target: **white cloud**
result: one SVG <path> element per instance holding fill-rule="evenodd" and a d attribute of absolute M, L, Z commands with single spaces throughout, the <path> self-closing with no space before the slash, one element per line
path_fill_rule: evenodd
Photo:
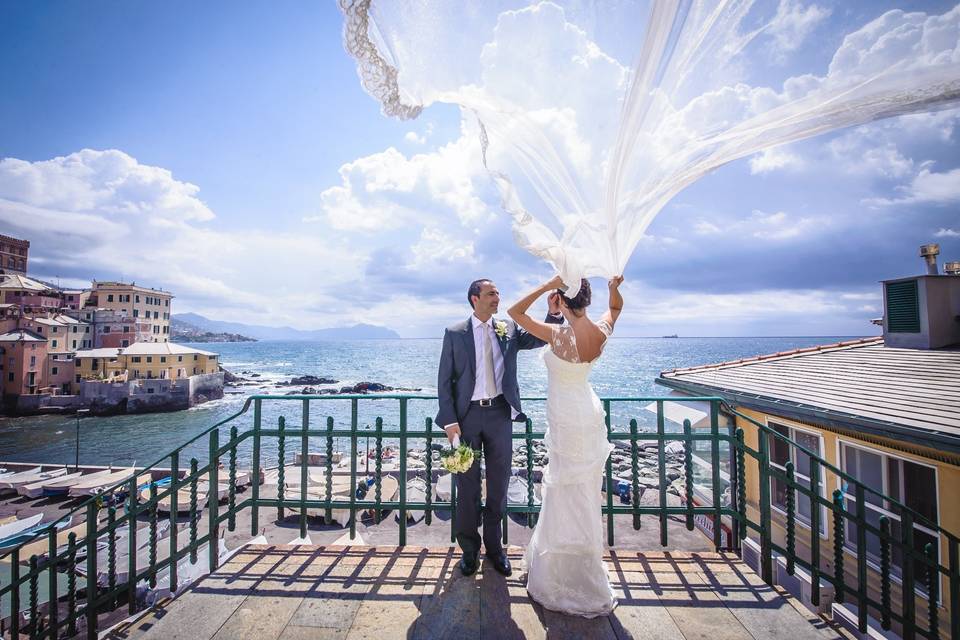
<path fill-rule="evenodd" d="M 339 319 L 325 314 L 310 314 L 307 309 L 334 303 L 320 288 L 308 283 L 348 282 L 362 277 L 365 255 L 330 234 L 288 233 L 268 228 L 242 231 L 215 229 L 213 212 L 199 199 L 199 187 L 175 179 L 167 169 L 143 164 L 121 151 L 82 150 L 64 157 L 34 163 L 7 157 L 0 162 L 0 223 L 10 234 L 31 239 L 32 273 L 52 278 L 60 274 L 76 285 L 95 279 L 124 279 L 173 291 L 175 312 L 191 310 L 217 318 L 305 326 L 328 326 Z"/>
<path fill-rule="evenodd" d="M 721 233 L 721 229 L 711 222 L 704 220 L 699 220 L 694 226 L 694 232 L 698 235 L 712 235 Z"/>
<path fill-rule="evenodd" d="M 426 143 L 426 137 L 421 135 L 414 131 L 410 131 L 405 134 L 404 139 L 408 142 L 415 144 L 422 145 Z"/>
<path fill-rule="evenodd" d="M 933 172 L 925 167 L 914 177 L 909 185 L 902 185 L 897 187 L 897 191 L 905 195 L 898 198 L 873 198 L 864 200 L 864 204 L 882 206 L 921 203 L 943 204 L 960 201 L 960 168 L 941 173 Z"/>
<path fill-rule="evenodd" d="M 471 265 L 476 264 L 475 250 L 473 241 L 460 239 L 435 228 L 424 228 L 418 242 L 411 247 L 413 258 L 412 267 L 419 269 L 426 267 L 449 266 L 454 263 L 460 263 L 464 265 Z"/>
<path fill-rule="evenodd" d="M 781 0 L 778 6 L 777 13 L 767 28 L 767 32 L 772 38 L 772 50 L 777 59 L 782 62 L 785 58 L 785 54 L 796 50 L 813 30 L 825 20 L 831 14 L 830 10 L 814 4 L 805 6 L 798 0 Z"/>
<path fill-rule="evenodd" d="M 948 237 L 960 237 L 960 231 L 949 228 L 940 228 L 934 235 L 939 238 Z"/>
<path fill-rule="evenodd" d="M 781 147 L 775 147 L 766 149 L 751 157 L 749 162 L 751 175 L 762 174 L 784 169 L 799 169 L 804 165 L 803 160 L 797 155 L 787 151 Z"/>
<path fill-rule="evenodd" d="M 754 210 L 752 216 L 741 224 L 752 229 L 752 234 L 755 238 L 770 240 L 784 240 L 793 239 L 805 234 L 810 230 L 826 224 L 826 220 L 822 218 L 806 217 L 796 218 L 782 211 L 768 213 L 758 210 Z"/>

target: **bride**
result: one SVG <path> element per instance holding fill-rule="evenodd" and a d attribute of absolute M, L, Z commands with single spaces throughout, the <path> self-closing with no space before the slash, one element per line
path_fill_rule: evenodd
<path fill-rule="evenodd" d="M 543 497 L 539 520 L 525 554 L 527 569 L 527 590 L 531 597 L 548 609 L 585 617 L 594 617 L 610 613 L 617 604 L 603 559 L 603 537 L 600 490 L 604 465 L 612 448 L 607 439 L 603 408 L 587 379 L 600 356 L 621 311 L 623 302 L 619 289 L 623 276 L 609 280 L 609 308 L 596 324 L 585 313 L 591 301 L 590 283 L 584 279 L 576 296 L 570 299 L 562 294 L 562 280 L 557 276 L 531 292 L 509 309 L 508 314 L 519 325 L 551 346 L 543 355 L 548 372 L 547 417 L 548 427 L 545 437 L 549 459 L 543 478 Z M 561 310 L 567 322 L 563 325 L 551 325 L 534 320 L 526 312 L 534 301 L 551 290 L 558 290 L 550 296 L 559 296 Z"/>

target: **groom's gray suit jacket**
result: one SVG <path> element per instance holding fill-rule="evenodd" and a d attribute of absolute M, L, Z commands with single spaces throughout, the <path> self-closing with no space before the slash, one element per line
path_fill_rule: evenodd
<path fill-rule="evenodd" d="M 467 413 L 474 390 L 476 378 L 476 350 L 471 316 L 464 321 L 449 327 L 445 330 L 438 372 L 438 389 L 439 409 L 435 423 L 442 428 L 452 423 L 459 423 Z M 502 353 L 504 368 L 502 382 L 502 389 L 505 400 L 519 413 L 514 420 L 522 422 L 526 419 L 522 412 L 517 375 L 517 355 L 520 349 L 532 349 L 544 346 L 545 342 L 516 325 L 514 321 L 506 318 L 506 334 L 497 340 Z M 563 323 L 563 319 L 547 315 L 545 322 L 555 324 Z"/>

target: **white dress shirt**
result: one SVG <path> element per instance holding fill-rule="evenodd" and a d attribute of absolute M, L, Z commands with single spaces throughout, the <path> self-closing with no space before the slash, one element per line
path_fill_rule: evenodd
<path fill-rule="evenodd" d="M 471 316 L 475 350 L 475 368 L 476 374 L 475 385 L 471 400 L 488 399 L 486 373 L 486 368 L 484 364 L 484 337 L 489 340 L 493 358 L 493 366 L 495 377 L 496 396 L 503 393 L 502 381 L 504 369 L 503 357 L 493 325 L 495 320 L 492 316 L 486 323 L 480 321 L 476 315 Z"/>

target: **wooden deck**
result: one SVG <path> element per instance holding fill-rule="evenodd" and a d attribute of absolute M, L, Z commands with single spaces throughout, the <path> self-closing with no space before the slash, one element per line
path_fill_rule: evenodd
<path fill-rule="evenodd" d="M 601 638 L 709 638 L 713 640 L 760 638 L 842 638 L 837 630 L 767 585 L 749 568 L 732 555 L 704 553 L 613 551 L 608 559 L 620 604 L 611 615 L 590 620 L 567 616 L 544 609 L 529 599 L 525 591 L 521 549 L 510 548 L 515 575 L 507 580 L 485 565 L 476 575 L 465 579 L 456 568 L 459 553 L 453 548 L 329 546 L 293 547 L 251 546 L 242 550 L 217 572 L 199 582 L 180 597 L 162 603 L 135 622 L 128 623 L 104 635 L 110 638 L 217 640 L 250 638 L 260 640 L 396 638 Z"/>

